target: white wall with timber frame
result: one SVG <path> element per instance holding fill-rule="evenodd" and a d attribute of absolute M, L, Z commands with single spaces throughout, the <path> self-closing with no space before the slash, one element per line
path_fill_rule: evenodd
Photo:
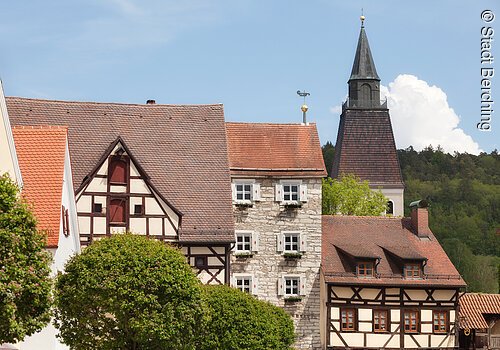
<path fill-rule="evenodd" d="M 422 348 L 431 349 L 455 348 L 458 344 L 457 331 L 456 325 L 459 289 L 430 287 L 425 288 L 339 285 L 327 284 L 322 283 L 322 304 L 326 306 L 326 310 L 322 310 L 322 318 L 324 322 L 324 348 L 329 349 L 361 348 L 366 349 L 415 349 Z M 412 332 L 405 330 L 405 312 L 415 312 L 417 329 Z M 387 315 L 386 320 L 387 324 L 386 331 L 380 331 L 375 328 L 375 313 L 380 314 L 377 310 Z M 354 317 L 354 329 L 350 330 L 343 329 L 342 310 L 346 314 L 351 310 Z M 433 318 L 435 314 L 442 314 L 446 319 L 445 330 L 435 331 Z"/>
<path fill-rule="evenodd" d="M 219 245 L 207 243 L 197 245 L 193 244 L 188 245 L 184 244 L 182 247 L 182 251 L 187 258 L 190 265 L 194 267 L 199 279 L 205 284 L 229 284 L 229 259 L 230 249 L 229 245 Z"/>

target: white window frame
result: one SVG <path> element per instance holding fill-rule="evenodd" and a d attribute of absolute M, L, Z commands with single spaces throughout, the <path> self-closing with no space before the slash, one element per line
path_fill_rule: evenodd
<path fill-rule="evenodd" d="M 253 231 L 249 230 L 236 230 L 235 233 L 235 240 L 236 242 L 234 247 L 234 251 L 235 255 L 242 254 L 240 255 L 246 254 L 250 254 L 257 253 L 259 248 L 259 237 L 258 232 Z M 249 250 L 245 249 L 238 249 L 238 239 L 239 235 L 241 237 L 247 237 L 251 238 L 250 239 L 249 245 L 250 244 Z M 243 244 L 247 244 L 244 241 Z"/>
<path fill-rule="evenodd" d="M 242 273 L 235 273 L 232 278 L 231 281 L 231 286 L 235 288 L 243 291 L 246 292 L 246 290 L 245 289 L 238 285 L 238 280 L 242 281 L 247 280 L 249 281 L 249 289 L 248 293 L 254 295 L 258 294 L 257 293 L 257 283 L 256 278 L 252 274 Z"/>
<path fill-rule="evenodd" d="M 307 250 L 307 236 L 304 232 L 298 231 L 282 231 L 277 237 L 277 252 L 280 252 L 281 254 L 290 253 L 304 254 Z M 286 247 L 286 238 L 291 236 L 298 236 L 297 241 L 298 245 L 297 250 L 289 250 L 285 249 Z"/>
<path fill-rule="evenodd" d="M 296 180 L 291 179 L 287 180 L 282 180 L 278 183 L 276 183 L 275 190 L 275 200 L 279 202 L 284 205 L 299 205 L 308 201 L 307 185 L 302 183 L 302 180 Z M 295 200 L 291 198 L 293 194 L 290 188 L 290 199 L 285 199 L 285 186 L 297 186 L 297 199 Z"/>
<path fill-rule="evenodd" d="M 300 297 L 305 295 L 305 276 L 296 274 L 289 274 L 281 276 L 278 280 L 278 295 L 282 296 L 285 298 L 296 297 Z M 297 293 L 287 293 L 287 289 L 286 284 L 287 284 L 287 280 L 292 281 L 297 281 Z"/>
<path fill-rule="evenodd" d="M 286 231 L 288 232 L 283 232 L 283 252 L 286 253 L 299 253 L 301 252 L 300 247 L 300 240 L 301 242 L 300 232 L 292 231 Z M 287 249 L 287 245 L 291 246 L 296 245 L 297 249 Z M 289 243 L 286 239 L 290 239 Z M 294 242 L 294 237 L 296 240 L 296 242 Z"/>
<path fill-rule="evenodd" d="M 234 204 L 251 204 L 256 201 L 260 201 L 260 184 L 253 179 L 234 179 L 231 185 L 232 187 L 232 199 Z M 237 199 L 238 195 L 237 186 L 243 186 L 243 199 Z M 245 199 L 245 186 L 250 186 L 249 193 L 251 199 Z"/>

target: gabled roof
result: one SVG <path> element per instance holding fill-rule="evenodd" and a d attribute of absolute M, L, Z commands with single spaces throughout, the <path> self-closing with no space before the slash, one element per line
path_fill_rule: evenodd
<path fill-rule="evenodd" d="M 481 329 L 485 329 L 489 328 L 486 320 L 484 316 L 489 314 L 498 317 L 500 316 L 500 294 L 465 293 L 459 297 L 459 310 L 460 328 Z"/>
<path fill-rule="evenodd" d="M 338 216 L 324 215 L 322 219 L 322 267 L 326 282 L 338 284 L 422 286 L 429 286 L 464 287 L 465 283 L 451 262 L 435 237 L 431 233 L 428 240 L 421 240 L 411 231 L 409 219 L 385 217 Z M 355 276 L 356 263 L 342 253 L 347 252 L 352 256 L 380 258 L 380 262 L 376 268 L 381 278 L 359 278 Z M 420 260 L 423 258 L 427 260 L 424 270 L 426 279 L 411 280 L 402 278 L 402 264 L 406 261 Z M 395 258 L 392 254 L 387 252 L 390 250 L 404 256 Z"/>
<path fill-rule="evenodd" d="M 354 174 L 363 180 L 368 180 L 372 187 L 379 185 L 386 187 L 402 188 L 404 187 L 389 114 L 387 110 L 370 110 L 346 109 L 342 114 L 338 131 L 331 177 L 337 178 L 344 174 Z"/>
<path fill-rule="evenodd" d="M 227 122 L 226 128 L 229 156 L 229 164 L 232 176 L 259 176 L 322 177 L 326 176 L 326 172 L 317 130 L 314 123 L 306 125 L 300 124 L 243 123 Z"/>
<path fill-rule="evenodd" d="M 46 231 L 48 235 L 47 242 L 47 247 L 57 247 L 60 230 L 62 196 L 67 136 L 67 128 L 54 126 L 36 127 L 14 127 L 13 132 L 20 168 L 23 176 L 24 184 L 22 195 L 32 208 L 38 223 L 38 229 Z"/>
<path fill-rule="evenodd" d="M 231 192 L 223 109 L 223 105 L 151 105 L 56 101 L 8 97 L 7 102 L 12 124 L 16 125 L 45 124 L 60 124 L 69 126 L 69 144 L 73 168 L 75 189 L 79 188 L 85 177 L 90 174 L 109 145 L 119 137 L 127 141 L 127 145 L 137 161 L 150 177 L 151 182 L 162 196 L 183 214 L 180 241 L 212 241 L 229 242 L 234 241 L 234 226 L 232 212 Z"/>
<path fill-rule="evenodd" d="M 360 32 L 357 48 L 353 65 L 350 78 L 349 80 L 362 79 L 369 79 L 380 80 L 375 67 L 374 61 L 372 56 L 364 26 L 362 26 Z"/>

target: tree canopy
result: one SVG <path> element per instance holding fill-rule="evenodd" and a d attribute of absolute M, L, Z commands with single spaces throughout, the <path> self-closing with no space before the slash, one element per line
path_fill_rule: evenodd
<path fill-rule="evenodd" d="M 322 213 L 326 215 L 331 214 L 355 215 L 374 216 L 380 215 L 386 210 L 388 200 L 381 192 L 370 189 L 368 181 L 363 181 L 351 174 L 347 174 L 338 179 L 330 179 L 332 178 L 323 179 L 322 194 Z"/>
<path fill-rule="evenodd" d="M 205 290 L 207 294 L 207 305 L 209 309 L 210 321 L 207 325 L 205 336 L 201 346 L 202 350 L 238 350 L 242 349 L 253 350 L 265 350 L 269 349 L 284 350 L 290 350 L 294 340 L 294 329 L 293 322 L 289 315 L 282 309 L 267 302 L 261 301 L 250 295 L 237 289 L 226 286 L 206 286 Z"/>
<path fill-rule="evenodd" d="M 8 175 L 4 174 L 0 178 L 0 343 L 7 342 L 14 343 L 42 329 L 50 320 L 50 292 L 51 288 L 50 269 L 51 255 L 44 250 L 46 237 L 44 233 L 37 230 L 35 218 L 27 206 L 19 196 L 19 191 Z"/>
<path fill-rule="evenodd" d="M 85 349 L 120 349 L 124 350 L 175 349 L 197 349 L 198 331 L 203 324 L 204 314 L 201 284 L 179 250 L 161 242 L 137 235 L 125 234 L 114 236 L 95 242 L 84 250 L 81 254 L 70 259 L 65 268 L 65 272 L 57 277 L 55 301 L 56 309 L 56 325 L 60 330 L 60 335 L 64 343 L 76 350 Z"/>

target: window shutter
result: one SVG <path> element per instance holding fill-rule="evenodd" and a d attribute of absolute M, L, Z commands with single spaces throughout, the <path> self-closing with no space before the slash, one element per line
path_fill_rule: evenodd
<path fill-rule="evenodd" d="M 300 237 L 300 246 L 299 248 L 301 252 L 306 252 L 307 250 L 307 235 L 305 233 L 301 233 L 299 239 Z"/>
<path fill-rule="evenodd" d="M 255 201 L 259 201 L 261 200 L 260 187 L 260 183 L 254 183 L 252 187 L 253 187 L 252 199 Z"/>
<path fill-rule="evenodd" d="M 284 281 L 284 277 L 280 277 L 279 279 L 278 277 L 277 285 L 278 291 L 278 295 L 284 295 L 284 285 L 285 285 Z"/>
<path fill-rule="evenodd" d="M 306 288 L 305 286 L 306 280 L 305 276 L 300 276 L 300 279 L 299 284 L 300 282 L 299 289 L 299 295 L 304 296 L 306 295 Z"/>
<path fill-rule="evenodd" d="M 252 252 L 258 252 L 259 248 L 259 233 L 257 232 L 252 232 L 252 238 L 251 236 L 252 242 L 251 248 Z"/>
<path fill-rule="evenodd" d="M 307 185 L 305 184 L 301 184 L 300 187 L 300 201 L 303 202 L 307 202 L 308 200 L 307 189 Z"/>
<path fill-rule="evenodd" d="M 236 278 L 235 276 L 231 276 L 230 281 L 230 286 L 235 287 L 236 287 Z"/>
<path fill-rule="evenodd" d="M 276 236 L 277 238 L 277 244 L 276 248 L 277 252 L 283 252 L 283 247 L 284 243 L 283 234 L 282 235 L 281 233 Z"/>
<path fill-rule="evenodd" d="M 251 294 L 256 295 L 258 294 L 258 289 L 257 278 L 254 276 L 252 276 L 252 287 Z"/>
<path fill-rule="evenodd" d="M 284 201 L 283 200 L 283 188 L 282 184 L 276 184 L 275 187 L 275 201 L 280 202 Z"/>
<path fill-rule="evenodd" d="M 231 183 L 232 199 L 233 203 L 234 202 L 236 201 L 236 187 L 235 183 Z"/>

